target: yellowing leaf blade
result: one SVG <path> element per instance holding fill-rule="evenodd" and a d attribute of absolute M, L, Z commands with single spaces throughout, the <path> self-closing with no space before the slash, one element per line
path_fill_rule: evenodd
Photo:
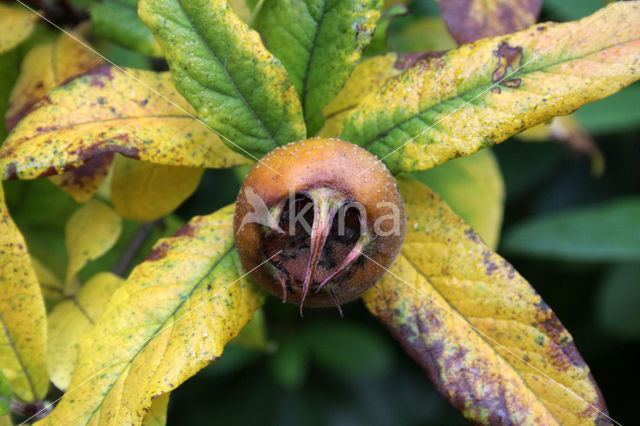
<path fill-rule="evenodd" d="M 379 285 L 380 290 L 373 289 L 363 296 L 368 308 L 387 326 L 408 352 L 428 373 L 442 394 L 470 420 L 484 424 L 508 423 L 523 424 L 596 424 L 608 421 L 605 404 L 588 367 L 578 352 L 571 336 L 540 297 L 510 264 L 486 247 L 472 229 L 456 216 L 440 198 L 419 182 L 401 177 L 400 184 L 408 219 L 407 236 L 401 255 Z"/>
<path fill-rule="evenodd" d="M 64 285 L 60 279 L 46 266 L 35 257 L 31 256 L 31 263 L 41 288 L 42 295 L 46 300 L 57 301 L 63 297 L 63 293 Z"/>
<path fill-rule="evenodd" d="M 144 418 L 142 426 L 165 426 L 167 422 L 167 410 L 170 398 L 170 393 L 166 393 L 161 395 L 154 399 L 148 412 Z"/>
<path fill-rule="evenodd" d="M 111 199 L 115 210 L 121 217 L 132 220 L 147 222 L 158 219 L 172 212 L 196 190 L 204 170 L 200 168 L 160 165 L 138 161 L 119 156 L 116 160 L 111 181 Z"/>
<path fill-rule="evenodd" d="M 52 90 L 45 98 L 38 102 L 30 112 L 14 129 L 0 149 L 0 174 L 5 179 L 17 178 L 28 179 L 58 174 L 83 165 L 105 153 L 117 152 L 130 157 L 158 164 L 214 168 L 248 164 L 249 160 L 225 147 L 220 138 L 191 116 L 191 106 L 175 91 L 170 74 L 129 69 L 125 72 L 105 65 Z"/>
<path fill-rule="evenodd" d="M 486 149 L 469 156 L 450 161 L 438 167 L 424 171 L 413 173 L 411 176 L 428 186 L 442 197 L 455 213 L 471 226 L 493 250 L 498 246 L 504 208 L 505 188 L 501 172 L 493 151 Z"/>
<path fill-rule="evenodd" d="M 46 342 L 46 317 L 44 304 L 37 279 L 31 263 L 23 237 L 11 219 L 5 204 L 3 191 L 0 185 L 0 327 L 0 368 L 10 383 L 13 393 L 23 401 L 32 401 L 43 398 L 46 394 L 49 382 L 46 366 L 45 350 Z"/>
<path fill-rule="evenodd" d="M 72 296 L 70 300 L 66 300 L 58 304 L 48 316 L 47 355 L 47 362 L 51 380 L 56 387 L 64 391 L 68 388 L 76 363 L 77 358 L 78 342 L 82 337 L 101 317 L 113 292 L 122 285 L 123 279 L 111 273 L 103 272 L 96 275 L 89 279 L 77 294 Z"/>
<path fill-rule="evenodd" d="M 0 54 L 9 51 L 18 45 L 30 35 L 38 18 L 38 16 L 23 6 L 12 7 L 4 4 L 0 4 L 0 35 Z"/>
<path fill-rule="evenodd" d="M 365 147 L 382 159 L 393 172 L 424 170 L 456 157 L 470 154 L 484 147 L 500 142 L 517 133 L 557 115 L 565 115 L 585 104 L 614 93 L 640 77 L 640 1 L 615 3 L 580 21 L 562 24 L 542 24 L 521 32 L 502 37 L 480 40 L 470 45 L 464 45 L 440 58 L 420 62 L 399 76 L 388 81 L 379 91 L 368 96 L 347 120 L 341 138 Z"/>
<path fill-rule="evenodd" d="M 252 30 L 235 15 L 225 0 L 142 0 L 139 4 L 139 13 L 142 19 L 150 28 L 163 47 L 178 90 L 193 106 L 202 120 L 223 135 L 230 148 L 259 158 L 279 145 L 306 138 L 306 131 L 300 101 L 280 61 L 264 47 L 258 33 Z"/>
<path fill-rule="evenodd" d="M 21 71 L 11 93 L 9 105 L 6 116 L 7 129 L 12 130 L 34 104 L 41 99 L 53 88 L 74 77 L 85 73 L 102 64 L 102 60 L 94 53 L 75 39 L 83 40 L 79 32 L 72 32 L 73 37 L 66 34 L 60 34 L 55 40 L 34 46 L 24 58 L 21 64 Z"/>
<path fill-rule="evenodd" d="M 69 262 L 67 272 L 65 294 L 74 294 L 70 287 L 74 281 L 76 274 L 90 261 L 99 257 L 108 251 L 117 241 L 122 229 L 122 221 L 112 208 L 101 201 L 94 199 L 83 205 L 69 218 L 65 228 L 65 237 L 69 258 Z"/>
<path fill-rule="evenodd" d="M 470 43 L 481 38 L 497 36 L 522 30 L 536 23 L 542 7 L 543 0 L 439 0 L 443 18 L 451 34 L 459 44 Z"/>
<path fill-rule="evenodd" d="M 44 419 L 43 424 L 58 424 L 72 418 L 76 424 L 128 424 L 141 422 L 154 397 L 170 391 L 221 355 L 224 345 L 237 334 L 263 302 L 265 293 L 247 279 L 238 259 L 233 242 L 232 220 L 234 207 L 230 206 L 208 216 L 194 218 L 172 237 L 160 241 L 146 261 L 135 268 L 123 286 L 114 293 L 102 317 L 81 342 L 76 369 L 67 393 L 49 416 Z"/>
<path fill-rule="evenodd" d="M 338 94 L 324 109 L 325 123 L 319 135 L 326 137 L 336 137 L 343 131 L 344 121 L 365 98 L 369 93 L 377 91 L 387 80 L 401 73 L 404 69 L 401 58 L 395 52 L 384 55 L 366 59 L 357 66 Z"/>

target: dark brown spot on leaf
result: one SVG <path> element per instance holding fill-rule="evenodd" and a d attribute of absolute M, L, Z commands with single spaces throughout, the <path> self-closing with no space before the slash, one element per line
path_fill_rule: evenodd
<path fill-rule="evenodd" d="M 8 164 L 6 172 L 6 180 L 13 180 L 18 178 L 16 164 L 17 163 L 13 162 Z"/>
<path fill-rule="evenodd" d="M 448 52 L 446 51 L 424 51 L 426 52 L 421 52 L 409 54 L 402 54 L 398 55 L 398 58 L 394 64 L 394 68 L 401 70 L 405 70 L 416 65 L 417 63 L 422 62 L 427 62 L 435 58 L 440 58 Z"/>
<path fill-rule="evenodd" d="M 179 237 L 183 236 L 192 237 L 194 236 L 195 227 L 191 224 L 187 223 L 177 231 L 174 235 L 174 237 Z"/>
<path fill-rule="evenodd" d="M 523 60 L 523 49 L 521 46 L 511 47 L 508 43 L 503 41 L 493 53 L 498 59 L 498 65 L 492 74 L 492 82 L 496 83 L 502 81 L 507 76 L 516 72 L 521 68 Z"/>
<path fill-rule="evenodd" d="M 168 242 L 164 241 L 163 241 L 152 250 L 149 254 L 145 260 L 146 261 L 156 261 L 165 257 L 169 250 L 170 246 Z"/>
<path fill-rule="evenodd" d="M 516 88 L 520 87 L 521 83 L 522 80 L 519 78 L 517 79 L 511 79 L 502 81 L 501 84 L 506 87 L 512 88 Z"/>
<path fill-rule="evenodd" d="M 42 178 L 52 176 L 58 174 L 58 172 L 55 166 L 50 166 L 39 174 L 38 177 L 38 178 Z"/>

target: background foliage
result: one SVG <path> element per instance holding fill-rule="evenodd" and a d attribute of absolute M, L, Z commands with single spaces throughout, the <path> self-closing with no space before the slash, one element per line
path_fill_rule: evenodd
<path fill-rule="evenodd" d="M 640 212 L 640 115 L 640 85 L 636 83 L 610 98 L 582 107 L 576 114 L 579 123 L 596 142 L 601 152 L 589 155 L 552 140 L 550 134 L 537 137 L 541 143 L 515 139 L 494 148 L 506 185 L 506 208 L 499 250 L 531 283 L 570 330 L 603 391 L 612 417 L 625 425 L 636 417 L 635 385 L 640 379 L 640 367 L 636 366 L 640 348 L 640 240 L 636 223 Z M 466 424 L 460 415 L 441 398 L 423 373 L 358 301 L 345 306 L 344 321 L 332 310 L 309 310 L 301 322 L 295 306 L 283 305 L 270 296 L 264 309 L 267 339 L 238 340 L 227 348 L 224 357 L 172 392 L 169 407 L 169 424 L 209 424 L 213 415 L 220 424 L 328 425 L 445 424 Z M 64 276 L 69 263 L 60 229 L 77 210 L 78 204 L 47 180 L 12 181 L 4 184 L 8 205 L 33 254 L 45 263 L 39 274 L 53 273 L 47 288 L 53 298 L 62 294 L 64 283 L 57 283 L 54 276 Z M 117 268 L 124 272 L 147 255 L 154 240 L 173 233 L 185 221 L 198 214 L 208 214 L 234 201 L 247 167 L 239 167 L 231 170 L 206 170 L 197 190 L 174 215 L 152 225 L 123 219 L 115 246 L 99 259 L 80 269 L 77 277 L 85 281 L 99 271 Z M 439 10 L 433 0 L 416 0 L 408 6 L 412 14 L 394 19 L 389 25 L 389 46 L 400 52 L 447 49 L 456 45 L 438 18 Z M 604 6 L 605 0 L 546 0 L 540 21 L 579 19 Z M 103 53 L 120 64 L 145 70 L 155 67 L 150 59 L 100 38 L 97 43 Z M 142 231 L 150 235 L 135 259 L 120 265 L 123 252 Z M 146 34 L 138 34 L 145 51 L 153 55 L 158 48 Z M 99 13 L 112 13 L 107 0 L 93 19 L 99 36 Z M 375 41 L 365 54 L 381 54 L 385 47 Z M 593 167 L 604 157 L 604 167 Z M 265 322 L 258 321 L 258 335 Z M 9 72 L 5 82 L 15 78 Z"/>

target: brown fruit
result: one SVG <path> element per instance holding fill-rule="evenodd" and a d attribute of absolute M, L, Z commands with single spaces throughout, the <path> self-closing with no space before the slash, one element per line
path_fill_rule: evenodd
<path fill-rule="evenodd" d="M 402 200 L 393 177 L 383 163 L 361 147 L 336 139 L 314 138 L 278 147 L 255 165 L 246 178 L 238 196 L 234 220 L 234 230 L 238 252 L 242 263 L 253 279 L 274 295 L 282 294 L 283 300 L 303 305 L 319 307 L 341 304 L 355 299 L 375 284 L 399 253 L 406 232 L 406 218 Z"/>

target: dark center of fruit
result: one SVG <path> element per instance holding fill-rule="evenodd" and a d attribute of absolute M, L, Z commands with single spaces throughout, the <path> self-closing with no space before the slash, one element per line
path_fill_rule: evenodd
<path fill-rule="evenodd" d="M 360 254 L 370 239 L 359 209 L 343 194 L 330 188 L 318 188 L 301 193 L 281 202 L 271 210 L 274 215 L 279 215 L 278 220 L 279 230 L 275 231 L 265 227 L 263 238 L 264 243 L 263 248 L 266 258 L 271 259 L 272 271 L 282 285 L 283 301 L 286 301 L 287 294 L 302 293 L 301 312 L 304 300 L 309 291 L 316 292 L 325 291 L 329 293 L 340 310 L 340 303 L 333 290 L 345 283 L 353 272 L 353 266 L 362 262 L 364 258 Z"/>

